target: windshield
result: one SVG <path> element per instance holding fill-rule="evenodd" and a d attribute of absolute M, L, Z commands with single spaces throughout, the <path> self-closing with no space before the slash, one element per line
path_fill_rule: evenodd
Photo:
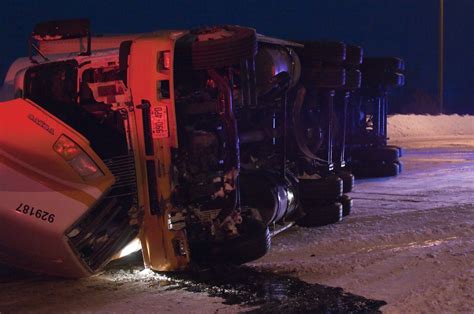
<path fill-rule="evenodd" d="M 123 127 L 123 122 L 120 113 L 110 111 L 109 106 L 105 104 L 97 103 L 92 99 L 92 105 L 96 104 L 96 106 L 87 105 L 78 103 L 78 94 L 77 90 L 78 82 L 78 64 L 74 59 L 69 61 L 57 62 L 39 65 L 28 69 L 25 75 L 25 88 L 24 97 L 30 99 L 43 108 L 67 124 L 86 137 L 90 142 L 91 146 L 100 157 L 107 158 L 127 153 L 127 145 L 125 139 Z"/>
<path fill-rule="evenodd" d="M 57 62 L 40 65 L 28 69 L 25 75 L 25 88 L 24 92 L 25 98 L 29 98 L 51 113 L 56 116 L 62 116 L 64 112 L 64 106 L 73 104 L 77 102 L 77 61 L 68 61 L 66 62 Z"/>

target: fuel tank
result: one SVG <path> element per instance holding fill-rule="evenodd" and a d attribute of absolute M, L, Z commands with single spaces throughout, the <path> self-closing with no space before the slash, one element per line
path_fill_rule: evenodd
<path fill-rule="evenodd" d="M 271 88 L 270 83 L 272 78 L 282 72 L 286 72 L 291 76 L 290 87 L 294 86 L 298 83 L 301 73 L 301 64 L 298 56 L 292 48 L 281 46 L 274 46 L 266 44 L 260 44 L 258 52 L 255 58 L 256 66 L 256 74 L 257 92 L 265 91 Z"/>

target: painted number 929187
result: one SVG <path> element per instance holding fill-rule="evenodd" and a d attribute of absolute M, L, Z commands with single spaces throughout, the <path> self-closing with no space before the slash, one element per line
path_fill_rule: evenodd
<path fill-rule="evenodd" d="M 17 206 L 16 211 L 22 213 L 26 215 L 31 216 L 49 223 L 54 223 L 55 219 L 55 215 L 48 212 L 23 203 L 20 203 L 18 207 Z"/>

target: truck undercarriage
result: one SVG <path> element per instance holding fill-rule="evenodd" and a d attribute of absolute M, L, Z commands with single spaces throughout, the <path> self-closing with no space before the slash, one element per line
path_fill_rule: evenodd
<path fill-rule="evenodd" d="M 40 121 L 61 121 L 83 136 L 96 156 L 89 156 L 93 163 L 104 163 L 97 171 L 110 172 L 114 180 L 74 223 L 61 229 L 62 237 L 89 273 L 98 271 L 135 237 L 139 236 L 146 265 L 155 270 L 184 270 L 195 264 L 203 266 L 219 263 L 241 264 L 262 257 L 270 248 L 271 236 L 295 224 L 311 227 L 337 222 L 350 213 L 353 201 L 345 194 L 352 189 L 354 178 L 347 169 L 345 154 L 348 107 L 347 100 L 342 106 L 334 101 L 336 91 L 356 91 L 360 86 L 360 78 L 352 85 L 348 84 L 351 73 L 360 76 L 360 72 L 346 70 L 346 45 L 339 43 L 299 43 L 269 38 L 258 34 L 252 29 L 234 26 L 221 26 L 193 30 L 164 32 L 124 41 L 100 55 L 91 50 L 90 31 L 78 33 L 89 38 L 87 51 L 75 57 L 62 57 L 58 60 L 46 60 L 18 72 L 14 97 L 28 99 L 42 107 Z M 66 131 L 53 147 L 62 156 L 77 145 L 75 138 Z M 39 271 L 66 276 L 78 275 L 40 267 Z M 6 120 L 14 107 L 1 104 L 2 116 Z M 85 185 L 94 186 L 98 178 L 82 177 Z M 48 34 L 42 26 L 34 32 L 41 38 Z M 360 57 L 349 66 L 359 66 L 362 60 L 361 48 Z M 1 208 L 0 215 L 9 215 L 10 208 Z M 8 142 L 2 132 L 2 147 Z M 73 38 L 69 29 L 65 40 Z M 39 166 L 46 171 L 47 162 Z M 72 168 L 71 159 L 64 158 Z M 2 237 L 6 239 L 12 236 L 6 233 Z"/>

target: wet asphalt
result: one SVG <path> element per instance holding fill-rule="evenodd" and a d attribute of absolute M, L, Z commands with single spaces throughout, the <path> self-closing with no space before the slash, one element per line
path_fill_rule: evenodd
<path fill-rule="evenodd" d="M 387 303 L 381 300 L 373 300 L 353 294 L 345 292 L 342 288 L 308 283 L 291 276 L 265 271 L 258 270 L 247 266 L 226 266 L 223 265 L 205 269 L 194 268 L 191 272 L 171 273 L 166 273 L 168 283 L 163 282 L 159 285 L 168 286 L 167 290 L 184 290 L 199 293 L 205 293 L 212 297 L 219 297 L 224 299 L 224 304 L 231 305 L 239 305 L 249 309 L 244 313 L 380 313 L 380 308 Z M 141 256 L 136 256 L 117 264 L 111 265 L 110 270 L 119 269 L 124 262 L 129 266 L 133 265 L 139 266 L 141 262 Z"/>
<path fill-rule="evenodd" d="M 386 304 L 386 301 L 368 299 L 364 297 L 345 292 L 342 288 L 308 283 L 287 275 L 260 270 L 247 266 L 228 266 L 220 265 L 212 268 L 202 269 L 195 267 L 190 272 L 170 273 L 162 273 L 164 280 L 159 280 L 159 286 L 165 290 L 180 290 L 206 294 L 211 297 L 219 297 L 223 299 L 223 304 L 241 306 L 244 313 L 380 313 L 380 307 Z M 64 281 L 63 279 L 45 276 L 11 268 L 0 264 L 0 284 L 36 280 L 47 282 Z M 112 262 L 105 271 L 104 275 L 114 278 L 115 274 L 124 272 L 132 274 L 139 273 L 144 270 L 141 253 L 137 253 L 120 260 Z M 142 281 L 139 277 L 134 280 L 132 276 L 132 280 Z"/>
<path fill-rule="evenodd" d="M 187 280 L 178 284 L 179 289 L 195 292 L 205 292 L 210 296 L 223 298 L 225 304 L 233 305 L 235 304 L 252 307 L 246 312 L 251 313 L 373 313 L 380 312 L 379 308 L 387 303 L 383 301 L 373 300 L 345 292 L 342 288 L 330 287 L 318 284 L 310 284 L 293 277 L 268 272 L 258 271 L 249 267 L 228 267 L 224 268 L 209 269 L 205 271 L 174 275 L 178 278 Z"/>

